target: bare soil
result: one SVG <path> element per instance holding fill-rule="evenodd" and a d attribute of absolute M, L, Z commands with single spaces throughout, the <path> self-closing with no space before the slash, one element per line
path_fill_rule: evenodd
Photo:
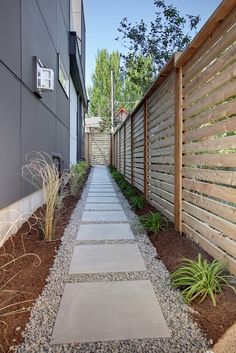
<path fill-rule="evenodd" d="M 8 352 L 9 348 L 22 342 L 22 338 L 21 333 L 29 320 L 30 314 L 30 309 L 35 301 L 41 293 L 46 283 L 46 279 L 53 264 L 57 249 L 59 248 L 64 231 L 70 219 L 72 213 L 81 196 L 82 187 L 76 196 L 68 196 L 64 199 L 64 203 L 56 230 L 54 241 L 48 242 L 42 240 L 42 236 L 37 224 L 32 227 L 29 232 L 29 226 L 25 223 L 14 236 L 10 237 L 0 249 L 0 263 L 0 267 L 10 259 L 9 253 L 16 258 L 23 255 L 24 253 L 37 255 L 41 261 L 40 265 L 37 256 L 31 255 L 21 258 L 12 265 L 8 266 L 7 272 L 0 271 L 0 284 L 5 283 L 16 274 L 18 275 L 3 289 L 11 290 L 15 290 L 27 292 L 26 294 L 21 295 L 6 304 L 12 304 L 20 301 L 33 300 L 17 306 L 10 307 L 11 310 L 21 309 L 22 307 L 29 308 L 29 311 L 23 313 L 6 316 L 1 315 L 7 313 L 7 310 L 1 311 L 1 302 L 10 298 L 0 292 L 0 345 L 0 352 Z M 29 220 L 32 226 L 35 222 L 35 218 L 31 217 Z M 42 212 L 43 208 L 39 208 L 36 213 Z M 9 254 L 5 256 L 1 256 L 4 254 Z"/>

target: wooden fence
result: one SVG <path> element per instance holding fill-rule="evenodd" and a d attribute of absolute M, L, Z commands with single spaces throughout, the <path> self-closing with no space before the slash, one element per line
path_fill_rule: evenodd
<path fill-rule="evenodd" d="M 102 133 L 92 132 L 90 133 L 86 133 L 84 142 L 85 144 L 85 159 L 89 165 L 109 165 L 111 156 L 110 153 L 111 153 L 110 142 L 111 138 L 111 134 L 107 133 Z"/>
<path fill-rule="evenodd" d="M 112 163 L 125 177 L 133 185 L 143 192 L 152 205 L 175 224 L 177 230 L 186 234 L 214 257 L 224 262 L 232 273 L 236 274 L 236 2 L 227 0 L 222 3 L 195 38 L 185 52 L 175 54 L 159 75 L 154 83 L 134 111 L 113 134 L 113 150 Z"/>

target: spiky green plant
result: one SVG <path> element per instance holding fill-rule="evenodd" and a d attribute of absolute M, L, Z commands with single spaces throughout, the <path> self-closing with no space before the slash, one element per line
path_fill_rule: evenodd
<path fill-rule="evenodd" d="M 135 196 L 135 190 L 130 186 L 126 188 L 123 192 L 124 194 L 127 198 L 127 199 L 131 200 L 130 199 Z"/>
<path fill-rule="evenodd" d="M 124 193 L 129 190 L 131 189 L 130 184 L 124 179 L 122 180 L 118 183 L 118 184 L 123 193 Z"/>
<path fill-rule="evenodd" d="M 143 216 L 139 217 L 141 223 L 145 230 L 148 232 L 154 233 L 155 235 L 159 232 L 166 229 L 168 225 L 168 222 L 164 216 L 163 216 L 158 212 L 149 212 L 149 213 Z"/>
<path fill-rule="evenodd" d="M 113 178 L 118 184 L 122 181 L 124 180 L 124 178 L 122 174 L 117 171 L 113 171 L 112 173 L 111 171 L 111 174 Z"/>
<path fill-rule="evenodd" d="M 171 274 L 171 278 L 173 286 L 179 288 L 184 299 L 186 303 L 188 303 L 197 298 L 200 297 L 200 303 L 209 295 L 214 306 L 216 306 L 216 296 L 222 292 L 224 287 L 229 287 L 233 289 L 236 294 L 235 288 L 228 282 L 232 279 L 232 276 L 226 274 L 225 267 L 220 261 L 214 260 L 210 263 L 206 260 L 202 258 L 201 254 L 198 254 L 197 260 L 192 260 L 185 258 L 181 266 Z"/>
<path fill-rule="evenodd" d="M 142 209 L 144 206 L 145 202 L 145 198 L 143 196 L 139 196 L 135 195 L 136 196 L 132 196 L 130 199 L 130 202 L 132 206 L 135 210 Z"/>

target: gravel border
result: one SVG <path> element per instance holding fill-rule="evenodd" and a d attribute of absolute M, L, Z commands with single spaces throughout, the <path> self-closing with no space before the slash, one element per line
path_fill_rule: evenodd
<path fill-rule="evenodd" d="M 27 326 L 24 334 L 25 342 L 19 345 L 14 352 L 21 353 L 29 352 L 36 353 L 140 353 L 208 353 L 209 342 L 204 337 L 197 325 L 191 319 L 189 315 L 190 309 L 183 301 L 178 291 L 172 289 L 170 283 L 169 274 L 163 263 L 156 256 L 156 251 L 149 239 L 141 229 L 137 217 L 132 210 L 128 202 L 118 188 L 117 184 L 110 178 L 115 190 L 132 228 L 138 246 L 143 256 L 147 268 L 147 272 L 129 273 L 121 273 L 74 275 L 68 275 L 70 263 L 74 246 L 79 242 L 76 239 L 77 232 L 80 224 L 105 223 L 103 222 L 81 222 L 81 218 L 90 185 L 89 186 L 93 173 L 92 169 L 81 198 L 72 215 L 71 220 L 65 231 L 60 248 L 57 253 L 54 264 L 47 279 L 47 284 L 44 289 L 42 294 L 36 302 L 31 312 L 30 322 Z M 150 279 L 168 325 L 172 332 L 171 338 L 114 341 L 76 344 L 67 344 L 50 346 L 50 340 L 65 282 L 94 281 L 111 281 L 139 279 L 146 279 Z"/>
<path fill-rule="evenodd" d="M 145 280 L 149 279 L 149 274 L 145 271 L 139 271 L 135 272 L 118 272 L 106 273 L 86 274 L 69 274 L 67 280 L 67 282 L 71 283 L 82 282 L 108 282 L 112 281 L 137 280 Z"/>

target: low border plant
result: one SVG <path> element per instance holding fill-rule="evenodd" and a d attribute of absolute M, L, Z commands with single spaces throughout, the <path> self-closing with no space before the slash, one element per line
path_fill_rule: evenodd
<path fill-rule="evenodd" d="M 145 231 L 153 233 L 155 235 L 161 231 L 165 230 L 168 226 L 168 222 L 166 218 L 160 213 L 158 212 L 149 212 L 149 213 L 140 217 L 139 218 L 140 221 Z"/>
<path fill-rule="evenodd" d="M 207 260 L 203 259 L 201 254 L 198 254 L 197 260 L 193 260 L 185 258 L 181 266 L 171 274 L 171 278 L 173 286 L 179 288 L 184 299 L 186 303 L 189 303 L 195 299 L 200 297 L 200 303 L 208 296 L 210 297 L 212 302 L 213 306 L 216 306 L 216 298 L 218 294 L 222 293 L 224 287 L 230 287 L 236 294 L 236 290 L 230 283 L 232 276 L 226 274 L 225 266 L 220 262 L 214 259 L 210 264 Z"/>
<path fill-rule="evenodd" d="M 69 176 L 69 184 L 70 194 L 74 196 L 76 196 L 78 193 L 79 188 L 82 186 L 86 172 L 88 168 L 88 166 L 85 161 L 81 161 L 81 162 L 74 164 L 71 165 Z"/>
<path fill-rule="evenodd" d="M 133 196 L 131 196 L 130 199 L 131 206 L 136 210 L 139 210 L 143 208 L 145 204 L 145 198 L 143 196 L 135 195 Z"/>
<path fill-rule="evenodd" d="M 27 164 L 22 167 L 22 176 L 32 184 L 39 190 L 42 189 L 44 197 L 45 203 L 44 211 L 38 216 L 34 215 L 37 218 L 45 240 L 50 241 L 54 239 L 56 226 L 59 219 L 60 213 L 63 203 L 63 198 L 67 195 L 66 186 L 69 180 L 69 173 L 64 171 L 60 172 L 57 165 L 53 161 L 51 157 L 45 152 L 38 152 L 34 151 L 29 153 L 26 157 Z"/>

